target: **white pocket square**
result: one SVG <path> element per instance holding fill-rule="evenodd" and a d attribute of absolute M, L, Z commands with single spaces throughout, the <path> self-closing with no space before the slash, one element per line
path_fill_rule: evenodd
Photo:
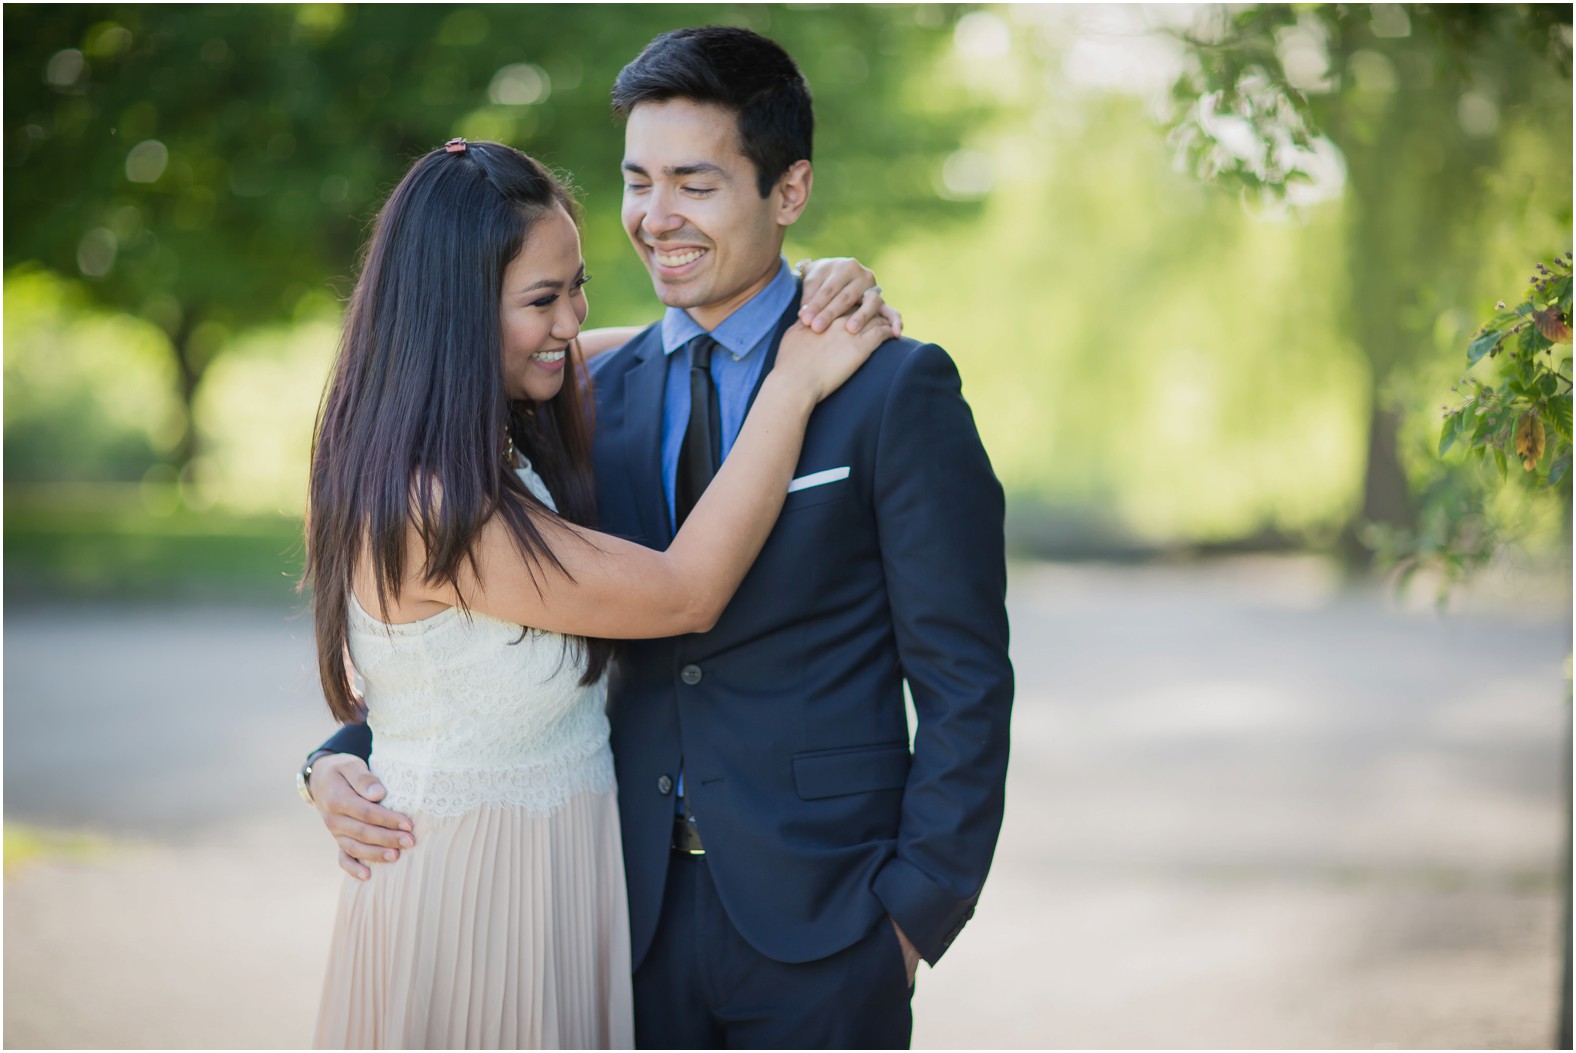
<path fill-rule="evenodd" d="M 850 474 L 850 466 L 843 466 L 812 473 L 792 480 L 788 486 L 787 492 L 791 493 L 801 490 L 823 485 L 848 478 Z"/>

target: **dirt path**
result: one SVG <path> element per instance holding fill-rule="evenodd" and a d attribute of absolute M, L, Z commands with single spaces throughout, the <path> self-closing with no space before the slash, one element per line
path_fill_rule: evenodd
<path fill-rule="evenodd" d="M 1444 621 L 1427 610 L 1403 611 L 1382 591 L 1345 592 L 1319 563 L 1246 561 L 1183 569 L 1018 567 L 1011 599 L 1019 689 L 1007 821 L 993 874 L 975 919 L 937 971 L 920 973 L 915 1040 L 918 1047 L 1547 1046 L 1557 993 L 1557 887 L 1570 597 L 1566 592 L 1509 603 L 1485 596 Z M 276 610 L 213 608 L 10 609 L 6 625 L 5 820 L 100 832 L 112 843 L 98 854 L 45 858 L 5 878 L 5 1044 L 10 1047 L 298 1047 L 308 1041 L 338 874 L 314 819 L 294 800 L 287 776 L 328 725 L 311 684 L 309 633 Z"/>

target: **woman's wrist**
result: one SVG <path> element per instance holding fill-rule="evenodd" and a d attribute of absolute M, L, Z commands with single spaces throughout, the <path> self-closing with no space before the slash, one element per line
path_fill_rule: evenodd
<path fill-rule="evenodd" d="M 789 377 L 786 373 L 774 370 L 769 372 L 762 385 L 761 391 L 757 398 L 767 397 L 781 401 L 790 410 L 801 413 L 806 419 L 823 396 L 804 381 Z"/>

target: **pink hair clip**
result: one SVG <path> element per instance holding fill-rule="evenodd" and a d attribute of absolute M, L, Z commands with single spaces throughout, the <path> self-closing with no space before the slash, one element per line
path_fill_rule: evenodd
<path fill-rule="evenodd" d="M 451 153 L 456 153 L 465 152 L 468 146 L 467 141 L 462 137 L 456 137 L 449 140 L 445 145 L 446 152 Z"/>

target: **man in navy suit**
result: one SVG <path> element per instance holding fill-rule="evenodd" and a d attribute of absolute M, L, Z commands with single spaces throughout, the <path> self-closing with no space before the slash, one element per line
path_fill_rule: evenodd
<path fill-rule="evenodd" d="M 1003 501 L 947 353 L 934 345 L 901 338 L 884 344 L 858 373 L 814 411 L 783 513 L 757 562 L 712 632 L 623 644 L 609 690 L 630 907 L 637 1038 L 642 1047 L 907 1047 L 913 974 L 920 957 L 934 965 L 974 912 L 1002 819 L 1013 681 L 1004 604 Z M 667 310 L 662 320 L 592 365 L 597 404 L 596 472 L 602 529 L 662 549 L 706 477 L 685 435 L 709 429 L 714 456 L 726 457 L 780 338 L 799 310 L 799 284 L 780 255 L 785 231 L 805 208 L 812 187 L 810 95 L 793 60 L 773 42 L 742 29 L 711 27 L 662 34 L 622 71 L 613 89 L 614 111 L 626 120 L 624 225 Z M 318 802 L 326 817 L 370 814 L 349 787 L 366 784 L 359 760 L 319 762 Z M 367 756 L 365 730 L 345 729 L 324 747 Z M 911 733 L 903 694 L 906 683 L 917 722 Z"/>

